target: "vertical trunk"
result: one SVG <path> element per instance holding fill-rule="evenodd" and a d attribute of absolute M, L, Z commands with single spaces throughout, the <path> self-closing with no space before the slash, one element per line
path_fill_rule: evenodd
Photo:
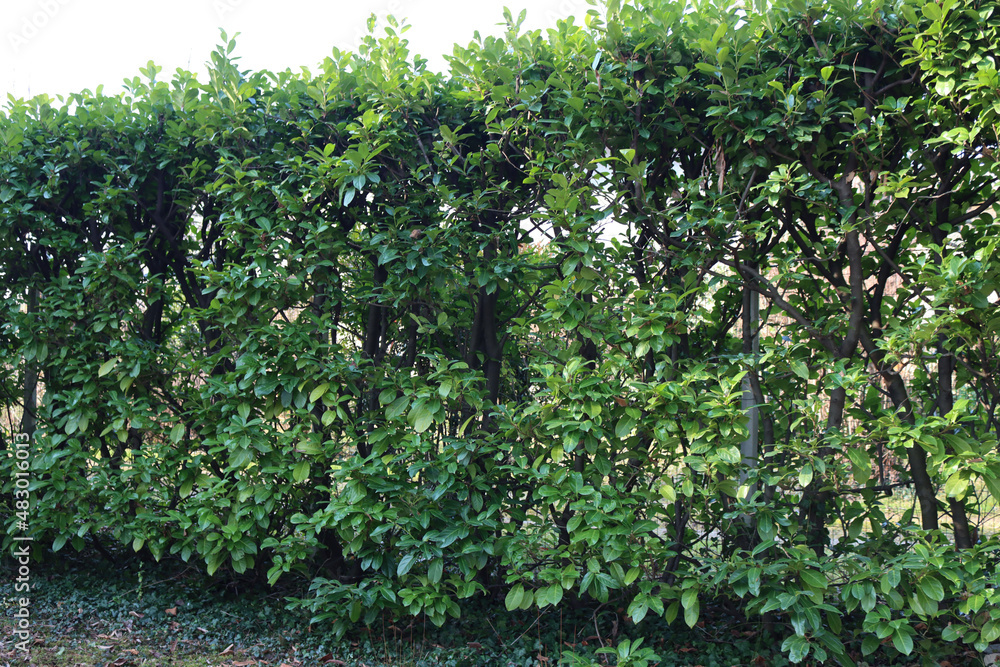
<path fill-rule="evenodd" d="M 147 341 L 159 341 L 162 330 L 162 317 L 164 309 L 164 303 L 161 296 L 156 299 L 156 300 L 149 304 L 143 317 L 142 332 L 143 339 Z"/>
<path fill-rule="evenodd" d="M 36 430 L 38 369 L 36 359 L 25 362 L 24 375 L 23 398 L 23 412 L 20 427 L 20 433 L 27 435 L 30 440 Z M 27 312 L 30 317 L 38 312 L 38 292 L 36 287 L 29 287 L 27 291 Z"/>
<path fill-rule="evenodd" d="M 493 294 L 486 294 L 483 287 L 480 300 L 482 311 L 482 348 L 485 356 L 484 365 L 484 374 L 486 378 L 489 399 L 491 403 L 495 403 L 499 400 L 502 356 L 497 331 L 496 309 L 499 290 L 494 290 Z"/>
<path fill-rule="evenodd" d="M 952 177 L 947 167 L 945 153 L 940 153 L 935 162 L 935 168 L 941 180 L 938 189 L 939 195 L 935 200 L 934 218 L 931 233 L 934 243 L 940 247 L 940 254 L 935 252 L 933 256 L 937 264 L 942 264 L 946 250 L 952 198 Z M 955 358 L 948 350 L 946 337 L 942 335 L 938 339 L 938 396 L 937 407 L 939 416 L 943 416 L 952 410 L 954 403 L 952 386 L 955 367 Z M 964 502 L 949 497 L 948 502 L 952 516 L 955 544 L 958 549 L 969 549 L 973 544 Z"/>
<path fill-rule="evenodd" d="M 938 375 L 938 409 L 939 415 L 944 416 L 952 410 L 954 404 L 952 382 L 955 366 L 955 360 L 953 355 L 949 353 L 945 345 L 945 339 L 942 335 L 939 340 Z M 958 549 L 967 549 L 972 547 L 972 538 L 964 502 L 950 497 L 948 501 L 951 510 L 953 522 L 955 544 Z"/>
<path fill-rule="evenodd" d="M 935 200 L 934 223 L 931 231 L 933 240 L 940 248 L 940 254 L 935 253 L 934 258 L 938 264 L 942 264 L 947 245 L 947 231 L 950 227 L 950 215 L 953 188 L 952 175 L 947 166 L 947 153 L 941 152 L 935 162 L 935 168 L 941 180 L 938 189 L 939 195 Z M 942 335 L 938 340 L 938 415 L 943 416 L 952 410 L 954 404 L 953 393 L 953 380 L 955 369 L 955 358 L 948 350 L 946 337 Z M 952 516 L 955 544 L 958 549 L 967 549 L 972 547 L 972 538 L 964 502 L 949 497 L 948 501 Z"/>
<path fill-rule="evenodd" d="M 326 303 L 326 296 L 324 292 L 325 282 L 320 279 L 317 283 L 316 291 L 310 302 L 310 308 L 314 317 L 316 322 L 321 322 L 324 308 Z M 326 410 L 326 408 L 322 401 L 317 401 L 313 408 L 312 413 L 314 419 L 312 423 L 312 432 L 323 434 L 331 432 L 327 428 L 323 426 L 322 418 Z M 313 332 L 312 336 L 317 342 L 321 348 L 329 342 L 329 333 L 321 327 L 317 326 Z"/>
<path fill-rule="evenodd" d="M 383 307 L 373 299 L 368 306 L 362 353 L 365 360 L 375 360 L 380 350 Z M 387 270 L 379 265 L 374 271 L 374 283 L 376 288 L 380 287 L 387 278 Z"/>
<path fill-rule="evenodd" d="M 742 465 L 739 475 L 739 482 L 741 486 L 747 483 L 751 470 L 758 468 L 759 450 L 760 412 L 757 406 L 763 403 L 757 373 L 757 358 L 759 350 L 759 332 L 760 328 L 759 307 L 759 295 L 745 280 L 743 288 L 742 323 L 742 354 L 751 358 L 750 367 L 742 382 L 741 408 L 748 418 L 748 436 L 740 444 Z M 737 533 L 736 542 L 739 547 L 749 550 L 756 534 L 755 523 L 751 514 L 745 514 L 741 516 L 744 527 Z M 758 489 L 756 481 L 747 488 L 747 500 L 752 499 Z"/>
<path fill-rule="evenodd" d="M 910 398 L 903 379 L 899 374 L 886 360 L 886 352 L 877 346 L 872 338 L 865 334 L 861 341 L 872 363 L 878 371 L 894 408 L 902 422 L 911 425 L 915 423 Z M 921 523 L 924 530 L 936 530 L 938 526 L 938 509 L 935 489 L 927 471 L 926 451 L 917 444 L 907 449 L 907 456 L 911 478 L 914 484 L 915 491 L 921 510 Z"/>
<path fill-rule="evenodd" d="M 742 408 L 749 418 L 748 437 L 741 444 L 742 463 L 746 467 L 740 474 L 740 483 L 744 483 L 749 475 L 748 470 L 757 468 L 759 453 L 759 418 L 758 401 L 754 391 L 753 382 L 756 371 L 756 356 L 759 350 L 759 295 L 745 283 L 743 290 L 742 351 L 745 356 L 753 355 L 752 367 L 743 380 Z M 748 497 L 752 496 L 756 489 L 756 484 L 748 492 Z"/>
<path fill-rule="evenodd" d="M 766 455 L 772 451 L 775 442 L 774 427 L 774 417 L 766 411 L 760 411 L 758 407 L 759 435 L 758 453 L 762 452 Z M 761 406 L 765 404 L 765 399 L 757 370 L 753 369 L 748 375 L 750 379 L 750 385 L 756 405 Z M 773 498 L 774 486 L 764 486 L 764 499 L 767 503 Z"/>
<path fill-rule="evenodd" d="M 494 289 L 490 294 L 484 285 L 479 289 L 477 307 L 467 350 L 466 361 L 472 368 L 478 365 L 477 353 L 481 353 L 483 357 L 480 367 L 485 377 L 489 401 L 494 404 L 499 400 L 502 361 L 502 355 L 497 328 L 498 324 L 496 315 L 499 292 L 499 288 Z M 491 242 L 485 246 L 483 258 L 485 265 L 489 266 L 495 261 L 497 254 L 496 242 Z M 483 415 L 482 427 L 488 430 L 490 419 L 488 412 Z"/>
<path fill-rule="evenodd" d="M 915 491 L 921 508 L 922 526 L 925 530 L 936 530 L 938 526 L 938 511 L 936 493 L 927 471 L 926 452 L 918 444 L 907 449 L 908 462 L 915 487 Z M 901 419 L 908 424 L 914 424 L 914 419 L 911 404 L 904 382 L 898 373 L 892 373 L 886 380 L 890 396 L 894 406 L 898 411 L 902 411 Z"/>
<path fill-rule="evenodd" d="M 864 325 L 864 293 L 863 254 L 858 231 L 850 231 L 845 235 L 844 248 L 849 267 L 850 307 L 849 321 L 846 333 L 834 356 L 844 360 L 854 356 Z M 820 476 L 815 474 L 805 493 L 809 528 L 809 542 L 819 555 L 823 554 L 828 538 L 826 527 L 828 492 L 817 490 L 825 484 Z M 826 433 L 830 434 L 842 428 L 847 398 L 845 387 L 835 387 L 830 393 Z M 835 187 L 843 203 L 850 202 L 850 190 L 842 180 Z M 818 453 L 822 460 L 829 461 L 834 453 L 829 446 L 822 446 Z"/>
<path fill-rule="evenodd" d="M 384 307 L 376 301 L 374 296 L 368 306 L 362 353 L 363 358 L 377 365 L 379 360 L 385 323 Z M 378 406 L 378 395 L 377 386 L 368 386 L 366 400 L 359 400 L 358 410 L 359 416 L 365 412 L 374 411 Z M 376 289 L 384 284 L 388 276 L 386 268 L 378 264 L 377 259 L 373 277 L 373 282 Z M 365 438 L 360 438 L 358 442 L 358 454 L 363 457 L 368 457 L 371 453 L 371 447 Z"/>
<path fill-rule="evenodd" d="M 814 549 L 818 555 L 822 556 L 828 541 L 828 533 L 826 528 L 828 492 L 819 490 L 824 483 L 814 469 L 814 476 L 805 492 L 809 530 L 809 543 Z M 826 429 L 827 434 L 837 431 L 842 427 L 844 411 L 846 404 L 846 389 L 842 387 L 837 387 L 831 390 Z M 829 460 L 832 456 L 832 449 L 826 445 L 819 449 L 819 457 L 825 461 Z"/>

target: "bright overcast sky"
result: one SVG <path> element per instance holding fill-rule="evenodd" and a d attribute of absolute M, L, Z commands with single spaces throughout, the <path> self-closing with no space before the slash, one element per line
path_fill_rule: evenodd
<path fill-rule="evenodd" d="M 366 20 L 372 12 L 381 19 L 388 14 L 408 19 L 412 27 L 406 35 L 412 51 L 428 58 L 430 67 L 443 71 L 447 66 L 441 55 L 450 52 L 454 43 L 468 44 L 477 29 L 483 34 L 500 34 L 505 4 L 515 13 L 527 8 L 526 28 L 552 27 L 558 18 L 574 15 L 581 22 L 589 7 L 587 0 L 326 0 L 83 0 L 0 0 L 0 107 L 9 92 L 20 98 L 41 93 L 56 95 L 104 85 L 106 94 L 120 91 L 123 78 L 139 75 L 138 69 L 150 60 L 163 67 L 162 79 L 178 67 L 200 72 L 219 39 L 220 26 L 231 35 L 239 31 L 236 50 L 241 68 L 279 70 L 307 66 L 312 68 L 330 54 L 331 48 L 353 49 L 365 33 Z"/>

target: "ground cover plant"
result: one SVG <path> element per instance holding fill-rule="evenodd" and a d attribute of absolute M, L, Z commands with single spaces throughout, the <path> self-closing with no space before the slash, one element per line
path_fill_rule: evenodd
<path fill-rule="evenodd" d="M 34 557 L 123 544 L 154 559 L 177 557 L 212 574 L 311 582 L 290 604 L 338 636 L 387 616 L 453 623 L 487 600 L 524 613 L 609 604 L 636 625 L 653 619 L 694 628 L 718 610 L 767 627 L 790 662 L 935 660 L 1000 639 L 996 535 L 990 528 L 1000 490 L 996 204 L 999 16 L 994 3 L 974 0 L 744 4 L 611 1 L 542 35 L 508 13 L 506 34 L 454 47 L 448 75 L 431 71 L 408 51 L 401 22 L 375 28 L 356 53 L 334 52 L 321 66 L 296 73 L 240 70 L 237 43 L 224 34 L 206 81 L 148 64 L 121 94 L 85 91 L 66 99 L 9 100 L 0 117 L 0 254 L 5 431 L 0 459 L 5 553 L 30 536 Z M 660 648 L 648 640 L 624 646 L 618 662 L 638 664 Z M 885 511 L 889 494 L 913 499 L 901 513 Z"/>
<path fill-rule="evenodd" d="M 113 664 L 117 667 L 152 665 L 238 667 L 273 665 L 424 666 L 477 667 L 483 665 L 530 667 L 548 664 L 618 664 L 597 651 L 608 645 L 615 656 L 619 648 L 628 655 L 638 656 L 643 649 L 640 631 L 651 635 L 645 642 L 664 660 L 659 664 L 715 667 L 748 664 L 783 665 L 788 663 L 759 628 L 748 632 L 739 622 L 716 617 L 713 623 L 691 629 L 658 621 L 635 627 L 617 609 L 602 606 L 510 612 L 488 601 L 474 605 L 462 619 L 438 628 L 424 616 L 395 619 L 384 613 L 373 624 L 356 626 L 344 637 L 335 637 L 326 626 L 309 624 L 309 614 L 283 608 L 283 598 L 306 593 L 301 583 L 274 586 L 230 573 L 211 576 L 174 556 L 156 561 L 125 553 L 125 546 L 103 555 L 90 548 L 39 568 L 33 593 L 36 630 L 30 662 L 20 660 L 10 638 L 9 617 L 0 618 L 0 664 L 70 667 Z M 7 599 L 13 585 L 5 580 L 0 594 Z"/>

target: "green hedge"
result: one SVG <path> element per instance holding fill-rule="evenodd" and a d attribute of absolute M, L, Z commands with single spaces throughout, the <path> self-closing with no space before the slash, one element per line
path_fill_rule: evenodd
<path fill-rule="evenodd" d="M 981 530 L 1000 497 L 997 224 L 998 11 L 988 1 L 818 3 L 790 0 L 744 9 L 650 1 L 606 6 L 545 33 L 527 32 L 508 14 L 506 35 L 455 47 L 448 76 L 429 71 L 407 51 L 400 24 L 301 73 L 241 71 L 229 38 L 212 56 L 207 83 L 180 69 L 167 80 L 152 62 L 116 96 L 87 91 L 62 99 L 10 100 L 0 117 L 0 270 L 3 274 L 3 396 L 8 425 L 32 436 L 30 531 L 38 553 L 114 538 L 141 550 L 277 579 L 295 571 L 312 578 L 315 596 L 302 602 L 339 631 L 384 612 L 424 614 L 440 625 L 473 596 L 494 595 L 521 610 L 589 600 L 618 601 L 636 623 L 651 614 L 696 624 L 702 604 L 725 599 L 785 630 L 783 649 L 793 659 L 939 651 L 943 639 L 982 646 L 1000 637 L 995 537 Z M 1 458 L 6 550 L 20 531 L 15 456 Z M 915 505 L 899 517 L 882 511 L 889 477 L 914 490 Z"/>

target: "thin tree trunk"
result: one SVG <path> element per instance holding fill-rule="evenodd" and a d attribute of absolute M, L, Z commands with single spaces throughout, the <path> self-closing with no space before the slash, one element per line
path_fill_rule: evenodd
<path fill-rule="evenodd" d="M 926 452 L 920 445 L 914 445 L 907 449 L 907 454 L 910 471 L 914 484 L 917 498 L 921 508 L 921 519 L 922 527 L 926 530 L 938 530 L 938 508 L 936 493 L 927 471 Z M 915 423 L 911 404 L 905 384 L 899 374 L 893 371 L 883 372 L 883 376 L 893 404 L 897 411 L 901 412 L 900 419 L 911 426 Z"/>
<path fill-rule="evenodd" d="M 955 368 L 955 360 L 953 355 L 949 353 L 945 345 L 945 339 L 942 335 L 939 339 L 938 374 L 938 407 L 939 415 L 944 416 L 952 410 L 954 402 L 952 386 L 952 380 Z M 958 549 L 968 549 L 972 547 L 972 541 L 968 518 L 965 507 L 965 503 L 954 498 L 949 498 L 948 501 L 951 511 L 953 523 L 955 544 Z"/>
<path fill-rule="evenodd" d="M 34 436 L 37 422 L 37 385 L 38 377 L 37 358 L 25 362 L 23 396 L 23 413 L 20 428 L 20 432 L 27 435 L 30 440 Z M 37 313 L 38 305 L 38 292 L 36 287 L 29 287 L 27 291 L 27 312 L 30 317 Z"/>
<path fill-rule="evenodd" d="M 753 387 L 753 376 L 756 372 L 756 358 L 759 348 L 759 294 L 751 289 L 748 284 L 743 287 L 742 348 L 743 355 L 753 355 L 752 367 L 743 380 L 742 408 L 749 418 L 748 437 L 741 444 L 742 462 L 746 469 L 753 469 L 757 467 L 759 454 L 759 411 L 757 407 L 758 402 Z M 740 484 L 745 483 L 749 473 L 744 469 L 740 474 Z M 748 497 L 752 496 L 756 489 L 756 485 L 748 491 Z"/>
<path fill-rule="evenodd" d="M 935 243 L 941 250 L 933 253 L 934 260 L 940 266 L 943 262 L 947 246 L 947 231 L 950 225 L 950 212 L 952 204 L 952 192 L 953 186 L 952 175 L 947 165 L 950 161 L 942 151 L 934 161 L 935 169 L 941 179 L 938 188 L 939 195 L 934 202 L 935 207 L 933 225 L 931 231 Z M 950 412 L 954 406 L 953 389 L 953 380 L 955 369 L 955 358 L 948 350 L 946 337 L 942 334 L 938 339 L 938 414 L 942 417 Z M 949 497 L 948 502 L 952 517 L 955 544 L 958 549 L 967 549 L 972 547 L 972 540 L 964 502 Z"/>

